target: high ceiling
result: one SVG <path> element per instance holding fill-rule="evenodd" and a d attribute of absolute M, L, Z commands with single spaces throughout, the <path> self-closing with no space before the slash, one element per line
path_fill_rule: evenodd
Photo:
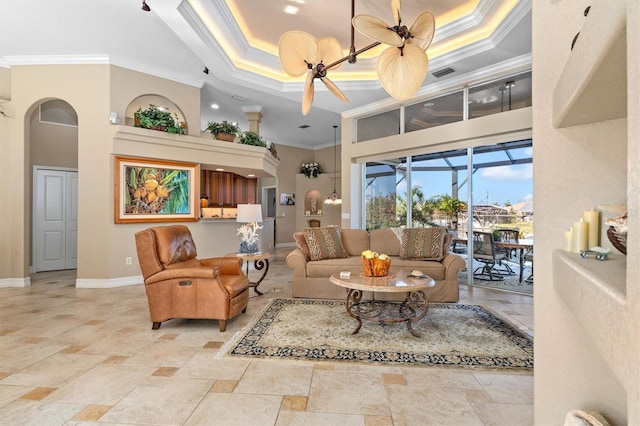
<path fill-rule="evenodd" d="M 277 55 L 277 41 L 284 31 L 303 30 L 318 38 L 328 36 L 338 38 L 346 54 L 350 44 L 350 1 L 339 0 L 147 0 L 151 12 L 142 11 L 140 0 L 0 0 L 0 66 L 60 63 L 110 63 L 201 87 L 202 129 L 209 120 L 235 120 L 246 130 L 248 126 L 242 106 L 262 106 L 264 117 L 259 131 L 263 137 L 276 143 L 311 148 L 333 145 L 333 124 L 339 124 L 341 112 L 390 98 L 375 77 L 375 58 L 381 49 L 374 49 L 360 56 L 355 64 L 344 63 L 340 69 L 329 73 L 330 77 L 349 99 L 349 104 L 341 103 L 317 81 L 313 107 L 307 117 L 300 114 L 304 78 L 291 78 L 282 71 Z M 526 68 L 531 60 L 531 0 L 403 0 L 401 7 L 403 23 L 410 25 L 421 10 L 430 9 L 436 17 L 435 39 L 427 52 L 430 62 L 429 71 L 419 94 L 429 92 L 450 82 L 462 83 L 502 69 Z M 390 24 L 393 20 L 389 0 L 355 0 L 355 13 L 373 15 Z M 359 49 L 373 42 L 356 33 L 355 47 Z M 456 71 L 439 79 L 431 73 L 450 66 Z M 284 13 L 286 7 L 297 7 L 297 14 Z M 214 103 L 220 106 L 216 111 L 210 107 Z"/>

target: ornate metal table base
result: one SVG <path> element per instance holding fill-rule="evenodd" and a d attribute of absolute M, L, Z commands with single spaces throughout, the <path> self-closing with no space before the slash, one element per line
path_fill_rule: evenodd
<path fill-rule="evenodd" d="M 423 318 L 427 314 L 429 307 L 427 298 L 425 294 L 422 290 L 407 292 L 406 297 L 404 301 L 392 301 L 368 300 L 362 301 L 363 291 L 356 289 L 349 289 L 346 300 L 346 309 L 350 316 L 354 318 L 359 322 L 352 334 L 357 334 L 362 326 L 362 319 L 379 323 L 387 323 L 406 322 L 409 332 L 416 337 L 421 337 L 419 333 L 412 328 L 412 324 Z"/>
<path fill-rule="evenodd" d="M 258 290 L 258 286 L 263 280 L 266 276 L 269 269 L 269 259 L 258 259 L 254 261 L 254 268 L 258 271 L 264 270 L 258 281 L 249 283 L 249 287 L 253 287 L 255 292 L 259 295 L 263 295 L 263 293 Z M 246 265 L 247 276 L 249 276 L 249 260 L 247 260 Z"/>

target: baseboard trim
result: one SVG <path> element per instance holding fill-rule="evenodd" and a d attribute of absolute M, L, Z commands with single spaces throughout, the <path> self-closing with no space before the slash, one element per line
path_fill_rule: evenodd
<path fill-rule="evenodd" d="M 140 275 L 136 276 L 124 277 L 109 279 L 76 279 L 76 288 L 113 288 L 117 287 L 134 285 L 138 285 L 143 283 L 143 277 Z"/>
<path fill-rule="evenodd" d="M 31 285 L 30 277 L 26 277 L 22 278 L 8 278 L 0 279 L 0 288 L 17 287 L 27 287 Z"/>

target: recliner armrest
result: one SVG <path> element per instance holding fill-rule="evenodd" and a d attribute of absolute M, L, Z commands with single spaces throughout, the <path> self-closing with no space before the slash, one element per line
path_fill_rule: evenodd
<path fill-rule="evenodd" d="M 238 257 L 216 257 L 214 258 L 200 259 L 201 264 L 207 266 L 211 266 L 219 268 L 220 275 L 243 275 L 242 266 L 243 260 Z"/>
<path fill-rule="evenodd" d="M 150 276 L 145 281 L 145 285 L 154 284 L 156 283 L 173 279 L 186 279 L 193 278 L 212 279 L 218 277 L 219 273 L 219 269 L 215 267 L 204 266 L 202 267 L 179 268 L 171 269 L 166 269 Z"/>

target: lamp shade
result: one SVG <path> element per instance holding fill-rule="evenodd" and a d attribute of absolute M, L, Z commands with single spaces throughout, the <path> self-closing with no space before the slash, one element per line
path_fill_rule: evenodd
<path fill-rule="evenodd" d="M 246 223 L 259 223 L 263 221 L 262 216 L 262 210 L 260 204 L 237 204 L 237 214 L 236 221 Z"/>

